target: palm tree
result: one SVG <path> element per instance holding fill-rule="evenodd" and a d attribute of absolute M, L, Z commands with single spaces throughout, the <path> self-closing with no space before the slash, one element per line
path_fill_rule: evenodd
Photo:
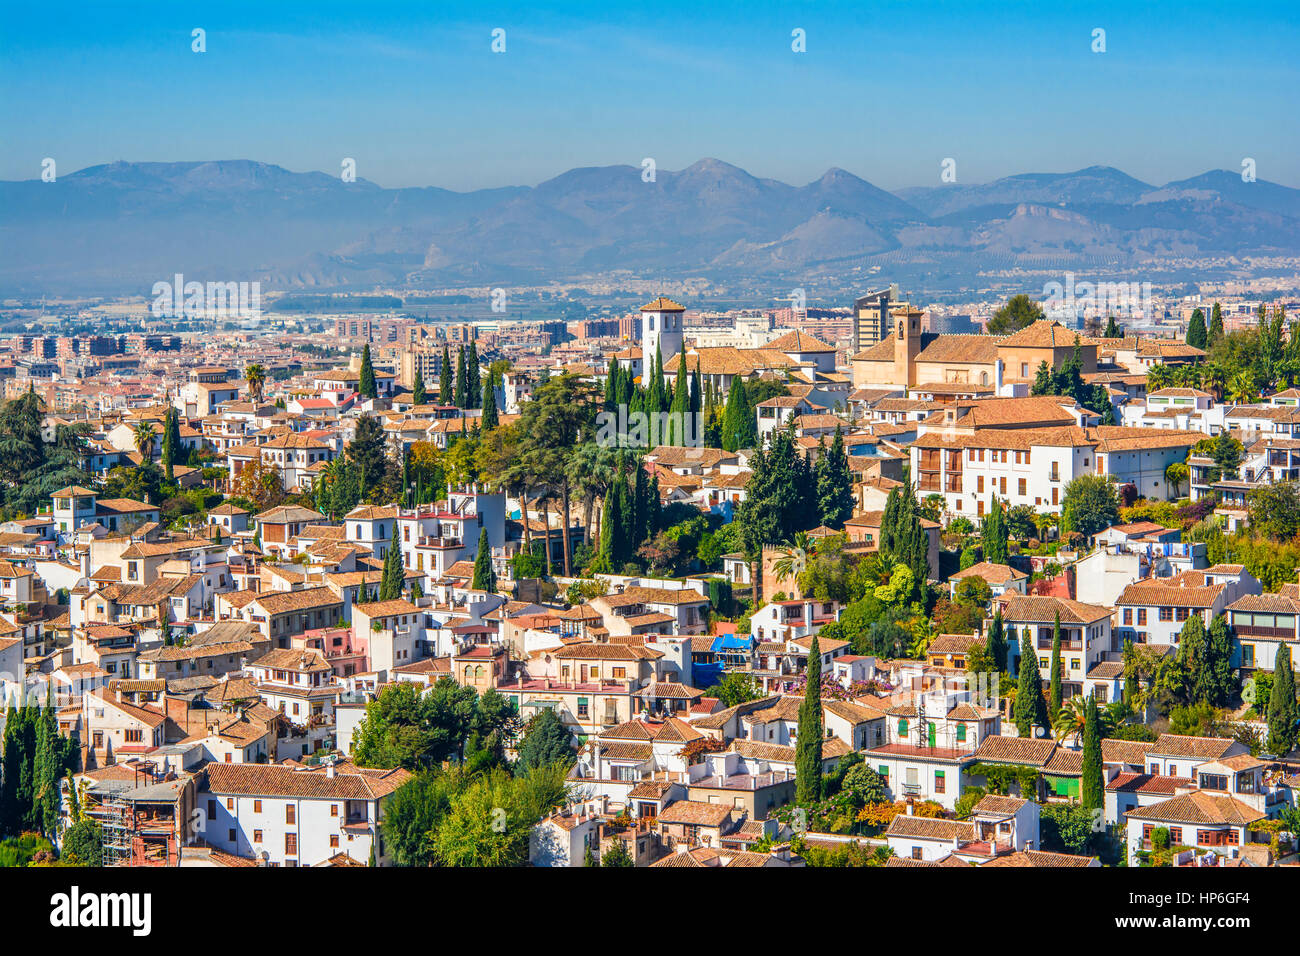
<path fill-rule="evenodd" d="M 799 578 L 807 568 L 807 562 L 813 551 L 813 543 L 805 531 L 795 533 L 793 544 L 781 550 L 772 568 L 774 575 L 778 581 L 793 580 L 797 589 Z"/>
<path fill-rule="evenodd" d="M 1148 393 L 1170 386 L 1173 381 L 1173 371 L 1171 367 L 1163 363 L 1156 363 L 1147 369 L 1147 389 Z"/>
<path fill-rule="evenodd" d="M 133 431 L 133 441 L 142 459 L 142 465 L 148 463 L 152 458 L 152 451 L 156 438 L 153 422 L 142 421 L 137 423 Z"/>
<path fill-rule="evenodd" d="M 1179 497 L 1179 489 L 1182 484 L 1188 480 L 1189 474 L 1189 469 L 1186 462 L 1176 461 L 1168 465 L 1165 471 L 1165 478 L 1167 482 L 1173 489 L 1173 497 Z"/>
<path fill-rule="evenodd" d="M 593 441 L 587 441 L 574 448 L 566 465 L 571 484 L 583 502 L 583 517 L 584 539 L 589 546 L 593 540 L 599 540 L 599 529 L 593 530 L 593 513 L 599 521 L 600 512 L 597 508 L 597 501 L 602 502 L 617 473 L 617 450 L 611 447 L 604 447 Z"/>
<path fill-rule="evenodd" d="M 1226 371 L 1222 365 L 1213 362 L 1205 364 L 1202 382 L 1202 387 L 1213 394 L 1216 401 L 1222 401 L 1226 387 L 1227 377 Z"/>
<path fill-rule="evenodd" d="M 244 377 L 250 392 L 256 402 L 260 403 L 264 394 L 265 378 L 265 370 L 262 365 L 254 363 L 246 366 L 244 373 Z"/>
<path fill-rule="evenodd" d="M 1254 398 L 1254 384 L 1250 376 L 1245 372 L 1238 372 L 1232 376 L 1227 385 L 1229 400 L 1237 404 L 1247 404 Z"/>
<path fill-rule="evenodd" d="M 1077 743 L 1083 733 L 1085 722 L 1086 695 L 1077 695 L 1065 701 L 1059 711 L 1052 726 L 1058 741 L 1073 737 Z M 1124 704 L 1112 704 L 1098 710 L 1098 719 L 1102 737 L 1108 737 L 1122 722 L 1125 710 Z"/>

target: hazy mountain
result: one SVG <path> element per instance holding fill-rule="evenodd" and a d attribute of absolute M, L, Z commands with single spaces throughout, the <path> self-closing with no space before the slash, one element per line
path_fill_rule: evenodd
<path fill-rule="evenodd" d="M 56 182 L 0 182 L 0 293 L 147 293 L 154 282 L 180 272 L 199 280 L 261 279 L 268 288 L 367 288 L 393 284 L 508 283 L 583 278 L 619 271 L 637 275 L 704 275 L 727 281 L 759 277 L 784 281 L 846 275 L 869 264 L 947 289 L 984 286 L 980 273 L 993 268 L 1126 266 L 1154 257 L 1257 253 L 1300 255 L 1300 191 L 1267 182 L 1242 183 L 1238 173 L 1216 171 L 1156 188 L 1106 166 L 1062 174 L 1023 174 L 980 185 L 952 184 L 887 192 L 838 168 L 801 187 L 755 176 L 717 159 L 704 159 L 680 171 L 659 170 L 650 183 L 634 165 L 572 169 L 538 185 L 459 193 L 434 187 L 394 189 L 244 160 L 189 163 L 112 163 L 61 176 Z"/>

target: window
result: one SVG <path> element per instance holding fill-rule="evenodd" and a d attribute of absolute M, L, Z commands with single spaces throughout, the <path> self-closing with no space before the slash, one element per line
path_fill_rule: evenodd
<path fill-rule="evenodd" d="M 922 860 L 922 848 L 919 846 L 913 846 L 911 853 L 911 858 L 914 860 Z"/>
<path fill-rule="evenodd" d="M 1170 846 L 1182 845 L 1182 827 L 1169 827 Z"/>
<path fill-rule="evenodd" d="M 906 718 L 900 718 L 898 722 L 897 730 L 899 737 L 905 737 L 908 732 L 908 722 Z"/>
<path fill-rule="evenodd" d="M 297 852 L 297 833 L 285 833 L 285 854 L 289 856 L 296 856 Z"/>
<path fill-rule="evenodd" d="M 1124 608 L 1122 621 L 1125 626 L 1132 626 L 1132 608 Z"/>
<path fill-rule="evenodd" d="M 963 723 L 958 723 L 956 730 L 956 738 L 957 742 L 965 742 L 967 739 L 967 726 Z"/>
<path fill-rule="evenodd" d="M 338 804 L 331 804 L 330 809 L 330 817 L 338 817 L 339 813 L 339 808 Z"/>
<path fill-rule="evenodd" d="M 127 729 L 125 732 L 125 740 L 129 743 L 138 743 L 142 741 L 142 731 L 139 729 Z"/>
<path fill-rule="evenodd" d="M 228 830 L 228 842 L 232 843 L 236 842 L 236 830 L 232 828 Z"/>
<path fill-rule="evenodd" d="M 1137 626 L 1145 626 L 1147 623 L 1147 612 L 1146 608 L 1137 608 Z"/>
<path fill-rule="evenodd" d="M 889 776 L 889 767 L 886 765 L 879 765 L 878 768 L 878 773 L 887 780 Z"/>
<path fill-rule="evenodd" d="M 1023 497 L 1027 495 L 1027 480 L 1021 477 L 1018 481 L 1018 494 Z"/>
<path fill-rule="evenodd" d="M 939 794 L 945 793 L 945 786 L 946 784 L 944 771 L 935 771 L 934 793 Z"/>
<path fill-rule="evenodd" d="M 235 802 L 233 798 L 227 798 L 226 805 L 226 809 L 230 811 L 234 811 L 234 804 Z"/>
<path fill-rule="evenodd" d="M 1199 785 L 1202 790 L 1212 790 L 1227 791 L 1227 776 L 1218 774 L 1201 773 L 1199 776 Z"/>
<path fill-rule="evenodd" d="M 254 800 L 253 806 L 254 812 L 258 813 L 262 813 L 262 801 L 259 799 Z"/>
<path fill-rule="evenodd" d="M 256 844 L 261 844 L 263 841 L 263 831 L 259 829 L 253 830 L 253 842 Z"/>
<path fill-rule="evenodd" d="M 1174 608 L 1163 606 L 1159 608 L 1159 620 L 1163 622 L 1172 621 L 1174 617 Z"/>
<path fill-rule="evenodd" d="M 286 824 L 296 824 L 296 809 L 294 804 L 286 804 Z"/>
<path fill-rule="evenodd" d="M 329 844 L 330 848 L 335 849 L 339 848 L 339 836 L 336 834 L 331 834 L 329 838 Z"/>

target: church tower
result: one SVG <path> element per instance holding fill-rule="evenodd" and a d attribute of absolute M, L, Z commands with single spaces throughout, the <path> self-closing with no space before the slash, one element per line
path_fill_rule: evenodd
<path fill-rule="evenodd" d="M 924 311 L 907 308 L 901 308 L 893 312 L 894 322 L 894 370 L 892 384 L 909 388 L 917 384 L 916 375 L 916 359 L 921 350 L 922 343 L 921 320 Z"/>
<path fill-rule="evenodd" d="M 643 369 L 648 370 L 654 365 L 656 347 L 662 360 L 666 361 L 680 352 L 683 346 L 683 327 L 685 307 L 671 300 L 661 297 L 641 307 L 641 341 Z"/>

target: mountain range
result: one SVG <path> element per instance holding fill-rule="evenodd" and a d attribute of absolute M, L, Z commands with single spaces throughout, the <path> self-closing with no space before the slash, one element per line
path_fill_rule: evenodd
<path fill-rule="evenodd" d="M 1157 186 L 1102 165 L 1062 174 L 1030 173 L 978 185 L 948 184 L 889 192 L 837 167 L 802 187 L 758 177 L 717 159 L 703 159 L 680 171 L 659 170 L 652 183 L 643 181 L 640 166 L 578 167 L 537 185 L 456 192 L 435 187 L 391 188 L 247 160 L 175 163 L 115 163 L 82 169 L 54 181 L 0 182 L 0 295 L 147 294 L 154 282 L 179 272 L 199 281 L 262 280 L 264 290 L 415 288 L 572 282 L 619 275 L 639 278 L 702 277 L 721 284 L 761 280 L 793 285 L 842 282 L 849 288 L 906 275 L 929 288 L 987 288 L 987 275 L 1016 270 L 1066 269 L 1123 272 L 1166 268 L 1158 263 L 1226 256 L 1300 256 L 1300 190 L 1262 181 L 1247 183 L 1235 172 L 1217 171 Z"/>

